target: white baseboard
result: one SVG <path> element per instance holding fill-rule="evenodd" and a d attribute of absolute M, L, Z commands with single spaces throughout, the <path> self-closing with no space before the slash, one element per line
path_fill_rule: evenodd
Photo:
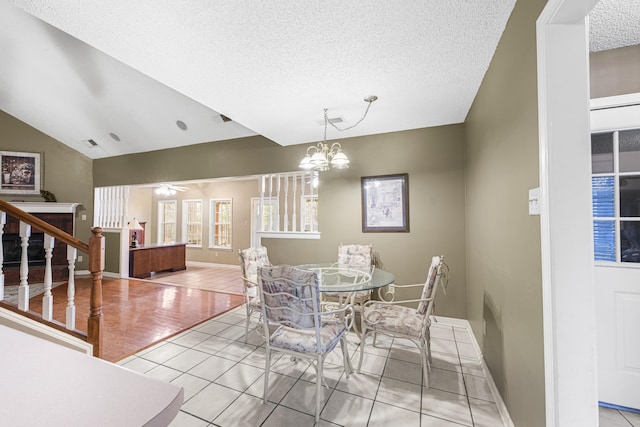
<path fill-rule="evenodd" d="M 482 363 L 482 369 L 495 403 L 497 407 L 505 427 L 515 427 L 511 419 L 505 404 L 499 392 L 492 376 L 489 370 L 468 320 L 448 317 L 436 316 L 435 319 L 437 324 L 444 325 L 466 329 L 470 337 L 477 354 L 479 355 Z"/>

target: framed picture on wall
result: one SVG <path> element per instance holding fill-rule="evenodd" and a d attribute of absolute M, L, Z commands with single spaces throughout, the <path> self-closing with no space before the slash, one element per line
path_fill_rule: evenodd
<path fill-rule="evenodd" d="M 401 174 L 377 176 L 361 177 L 362 207 L 362 232 L 409 232 L 409 207 L 408 174 Z"/>
<path fill-rule="evenodd" d="M 2 173 L 0 183 L 0 194 L 5 194 L 40 195 L 41 181 L 41 170 L 40 153 L 14 152 L 4 151 L 0 151 L 0 164 L 2 169 Z"/>

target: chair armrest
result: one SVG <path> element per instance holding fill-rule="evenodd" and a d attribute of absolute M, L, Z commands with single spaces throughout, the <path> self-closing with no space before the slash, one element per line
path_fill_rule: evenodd
<path fill-rule="evenodd" d="M 381 305 L 389 305 L 387 306 L 399 305 L 409 303 L 417 303 L 424 302 L 426 303 L 431 301 L 434 297 L 429 297 L 431 298 L 417 299 L 402 300 L 394 301 L 387 301 L 371 300 L 364 303 L 362 307 L 363 311 L 369 306 L 374 304 Z"/>
<path fill-rule="evenodd" d="M 335 309 L 327 311 L 320 312 L 320 319 L 322 320 L 323 317 L 327 317 L 338 318 L 344 319 L 345 325 L 349 330 L 351 328 L 354 320 L 354 309 L 353 304 L 348 304 L 338 309 Z"/>

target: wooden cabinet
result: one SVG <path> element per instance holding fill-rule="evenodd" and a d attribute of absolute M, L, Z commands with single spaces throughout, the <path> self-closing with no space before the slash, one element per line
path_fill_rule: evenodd
<path fill-rule="evenodd" d="M 186 269 L 186 244 L 182 244 L 141 246 L 137 248 L 130 248 L 129 255 L 129 277 L 143 278 L 150 277 L 151 273 L 168 270 L 173 271 L 182 270 Z"/>

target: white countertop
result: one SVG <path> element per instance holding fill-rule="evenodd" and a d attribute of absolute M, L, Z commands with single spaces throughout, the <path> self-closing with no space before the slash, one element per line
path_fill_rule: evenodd
<path fill-rule="evenodd" d="M 184 393 L 182 387 L 162 382 L 102 360 L 41 339 L 0 324 L 0 404 L 3 408 L 0 424 L 14 427 L 110 426 L 119 427 L 166 426 L 173 420 L 183 403 Z"/>

